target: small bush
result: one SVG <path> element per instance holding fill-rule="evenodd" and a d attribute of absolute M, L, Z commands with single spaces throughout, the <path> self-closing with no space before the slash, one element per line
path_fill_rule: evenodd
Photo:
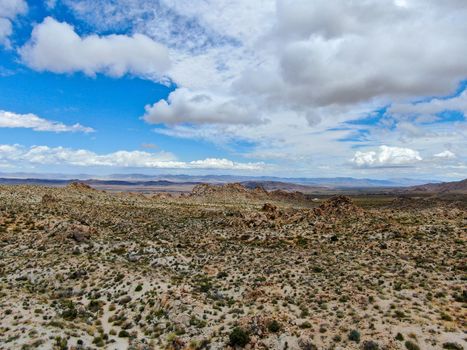
<path fill-rule="evenodd" d="M 136 292 L 138 292 L 142 290 L 142 285 L 138 285 L 135 289 Z"/>
<path fill-rule="evenodd" d="M 74 320 L 78 315 L 78 311 L 73 307 L 69 307 L 71 308 L 68 308 L 61 313 L 61 317 L 67 320 Z"/>
<path fill-rule="evenodd" d="M 278 321 L 274 320 L 271 320 L 267 325 L 267 329 L 268 327 L 269 332 L 275 333 L 279 332 L 281 327 Z"/>
<path fill-rule="evenodd" d="M 336 335 L 332 338 L 334 342 L 341 342 L 342 340 L 342 339 L 341 335 L 337 335 L 339 334 Z"/>
<path fill-rule="evenodd" d="M 249 333 L 245 330 L 239 327 L 235 327 L 232 331 L 229 336 L 230 345 L 243 347 L 247 345 L 250 341 Z"/>
<path fill-rule="evenodd" d="M 398 332 L 395 338 L 395 339 L 399 341 L 403 341 L 404 339 L 403 335 L 399 332 Z"/>
<path fill-rule="evenodd" d="M 222 271 L 218 273 L 216 277 L 219 279 L 222 279 L 228 277 L 228 276 L 227 272 L 223 271 Z"/>
<path fill-rule="evenodd" d="M 60 350 L 67 350 L 68 348 L 68 344 L 67 340 L 68 339 L 62 338 L 59 336 L 55 338 L 55 348 L 59 349 Z"/>
<path fill-rule="evenodd" d="M 351 341 L 358 342 L 356 343 L 360 342 L 360 332 L 357 331 L 357 330 L 353 330 L 349 332 L 348 339 Z"/>
<path fill-rule="evenodd" d="M 362 348 L 364 350 L 379 350 L 379 344 L 373 341 L 365 341 Z"/>
<path fill-rule="evenodd" d="M 122 338 L 126 338 L 130 336 L 130 335 L 126 330 L 122 330 L 118 333 L 118 337 Z"/>
<path fill-rule="evenodd" d="M 443 349 L 456 350 L 463 350 L 463 348 L 460 344 L 449 342 L 445 342 L 447 343 L 443 343 Z"/>
<path fill-rule="evenodd" d="M 93 339 L 93 344 L 94 344 L 98 347 L 103 347 L 105 344 L 104 339 L 102 337 L 98 336 Z"/>
<path fill-rule="evenodd" d="M 451 316 L 445 313 L 442 313 L 441 315 L 441 319 L 445 321 L 451 321 L 453 320 Z"/>
<path fill-rule="evenodd" d="M 409 341 L 409 340 L 405 342 L 405 346 L 407 350 L 420 350 L 420 347 L 416 344 L 411 341 Z"/>

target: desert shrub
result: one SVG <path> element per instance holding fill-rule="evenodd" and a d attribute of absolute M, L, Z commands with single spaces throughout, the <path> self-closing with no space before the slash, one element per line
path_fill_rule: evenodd
<path fill-rule="evenodd" d="M 95 312 L 99 311 L 100 307 L 100 304 L 98 300 L 91 300 L 89 303 L 88 308 L 91 312 Z"/>
<path fill-rule="evenodd" d="M 359 342 L 360 340 L 360 332 L 356 330 L 352 330 L 352 332 L 351 330 L 348 336 L 348 338 L 350 341 Z"/>
<path fill-rule="evenodd" d="M 442 313 L 441 315 L 441 319 L 445 321 L 451 321 L 453 320 L 451 316 L 445 313 Z"/>
<path fill-rule="evenodd" d="M 59 336 L 55 338 L 55 348 L 59 349 L 60 350 L 67 350 L 68 348 L 68 344 L 67 340 L 68 339 L 62 338 Z"/>
<path fill-rule="evenodd" d="M 413 342 L 408 340 L 408 341 L 405 342 L 405 346 L 407 350 L 420 350 L 420 347 L 416 344 Z"/>
<path fill-rule="evenodd" d="M 103 347 L 105 344 L 104 340 L 101 336 L 97 336 L 96 338 L 95 336 L 92 343 L 96 345 L 98 347 Z"/>
<path fill-rule="evenodd" d="M 395 338 L 395 339 L 399 341 L 403 341 L 404 339 L 403 335 L 399 332 L 398 332 Z"/>
<path fill-rule="evenodd" d="M 455 301 L 458 302 L 464 303 L 467 302 L 467 290 L 463 290 L 463 292 L 461 293 L 457 293 L 453 295 Z"/>
<path fill-rule="evenodd" d="M 118 337 L 123 338 L 129 337 L 130 335 L 126 330 L 122 330 L 118 333 Z"/>
<path fill-rule="evenodd" d="M 67 300 L 62 302 L 62 307 L 64 307 L 64 309 L 61 313 L 61 317 L 67 320 L 71 320 L 75 319 L 78 315 L 78 312 L 73 302 L 69 300 Z"/>
<path fill-rule="evenodd" d="M 267 325 L 268 330 L 273 333 L 278 333 L 281 327 L 278 321 L 274 320 L 271 320 Z"/>
<path fill-rule="evenodd" d="M 243 347 L 247 345 L 248 344 L 250 340 L 249 333 L 245 330 L 244 329 L 239 327 L 235 327 L 232 331 L 229 336 L 229 341 L 230 345 Z"/>
<path fill-rule="evenodd" d="M 332 338 L 334 342 L 341 342 L 342 340 L 342 339 L 341 335 L 337 335 L 339 334 L 336 335 Z"/>
<path fill-rule="evenodd" d="M 227 272 L 223 271 L 222 271 L 218 273 L 216 277 L 219 279 L 222 279 L 228 277 L 228 276 Z"/>
<path fill-rule="evenodd" d="M 405 317 L 406 316 L 404 312 L 401 310 L 396 310 L 394 313 L 394 317 L 401 319 Z"/>
<path fill-rule="evenodd" d="M 460 344 L 449 342 L 445 342 L 447 343 L 443 343 L 443 349 L 456 350 L 463 350 L 463 348 Z"/>
<path fill-rule="evenodd" d="M 379 344 L 373 341 L 365 341 L 362 348 L 364 350 L 379 350 Z"/>

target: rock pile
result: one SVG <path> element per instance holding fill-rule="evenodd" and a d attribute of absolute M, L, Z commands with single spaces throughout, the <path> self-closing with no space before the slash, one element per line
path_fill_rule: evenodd
<path fill-rule="evenodd" d="M 90 186 L 87 184 L 82 182 L 74 181 L 67 185 L 66 188 L 69 189 L 80 191 L 93 191 L 94 189 Z"/>
<path fill-rule="evenodd" d="M 57 237 L 61 237 L 61 239 L 70 239 L 77 243 L 85 243 L 90 241 L 93 235 L 97 233 L 96 229 L 87 225 L 75 223 L 71 223 L 64 221 L 52 225 L 49 231 L 49 235 Z"/>
<path fill-rule="evenodd" d="M 334 196 L 325 201 L 324 203 L 314 210 L 316 215 L 323 216 L 340 216 L 359 215 L 363 214 L 363 210 L 359 207 L 354 204 L 351 198 L 341 195 L 337 195 L 339 196 Z"/>

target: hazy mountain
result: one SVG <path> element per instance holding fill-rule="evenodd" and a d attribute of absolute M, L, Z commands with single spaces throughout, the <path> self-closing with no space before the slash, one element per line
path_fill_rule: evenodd
<path fill-rule="evenodd" d="M 383 180 L 375 179 L 363 179 L 348 177 L 324 178 L 309 178 L 303 177 L 299 178 L 266 176 L 248 176 L 226 175 L 173 175 L 169 174 L 161 175 L 129 174 L 114 174 L 102 176 L 87 174 L 40 174 L 19 172 L 17 173 L 0 173 L 3 183 L 7 183 L 6 179 L 17 179 L 28 180 L 29 183 L 36 183 L 40 182 L 47 183 L 51 180 L 59 181 L 55 183 L 59 185 L 61 181 L 66 182 L 72 180 L 89 181 L 93 180 L 106 181 L 127 181 L 129 185 L 135 185 L 135 182 L 140 185 L 149 181 L 154 182 L 167 181 L 173 183 L 215 183 L 250 182 L 259 184 L 262 183 L 267 185 L 264 187 L 273 186 L 270 184 L 279 182 L 283 183 L 316 187 L 338 188 L 357 188 L 380 187 L 405 187 L 422 185 L 428 183 L 439 183 L 432 180 L 401 178 Z M 163 183 L 153 184 L 151 185 L 163 185 Z M 277 188 L 277 184 L 272 187 Z"/>
<path fill-rule="evenodd" d="M 415 192 L 421 192 L 438 194 L 453 193 L 462 193 L 467 194 L 467 179 L 464 180 L 452 182 L 434 183 L 430 183 L 419 186 L 415 186 L 410 188 L 409 190 Z"/>

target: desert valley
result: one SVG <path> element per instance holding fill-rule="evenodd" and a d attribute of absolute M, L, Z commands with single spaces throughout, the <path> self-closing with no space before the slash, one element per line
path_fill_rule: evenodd
<path fill-rule="evenodd" d="M 5 185 L 0 188 L 0 347 L 15 349 L 220 349 L 233 348 L 260 349 L 464 349 L 466 345 L 466 277 L 467 203 L 465 194 L 458 194 L 464 180 L 441 193 L 437 189 L 415 188 L 417 194 L 341 196 L 328 194 L 319 198 L 281 190 L 267 191 L 262 188 L 249 189 L 239 184 L 196 185 L 189 194 L 110 192 L 95 189 L 83 183 L 73 182 L 61 188 L 26 185 Z"/>

